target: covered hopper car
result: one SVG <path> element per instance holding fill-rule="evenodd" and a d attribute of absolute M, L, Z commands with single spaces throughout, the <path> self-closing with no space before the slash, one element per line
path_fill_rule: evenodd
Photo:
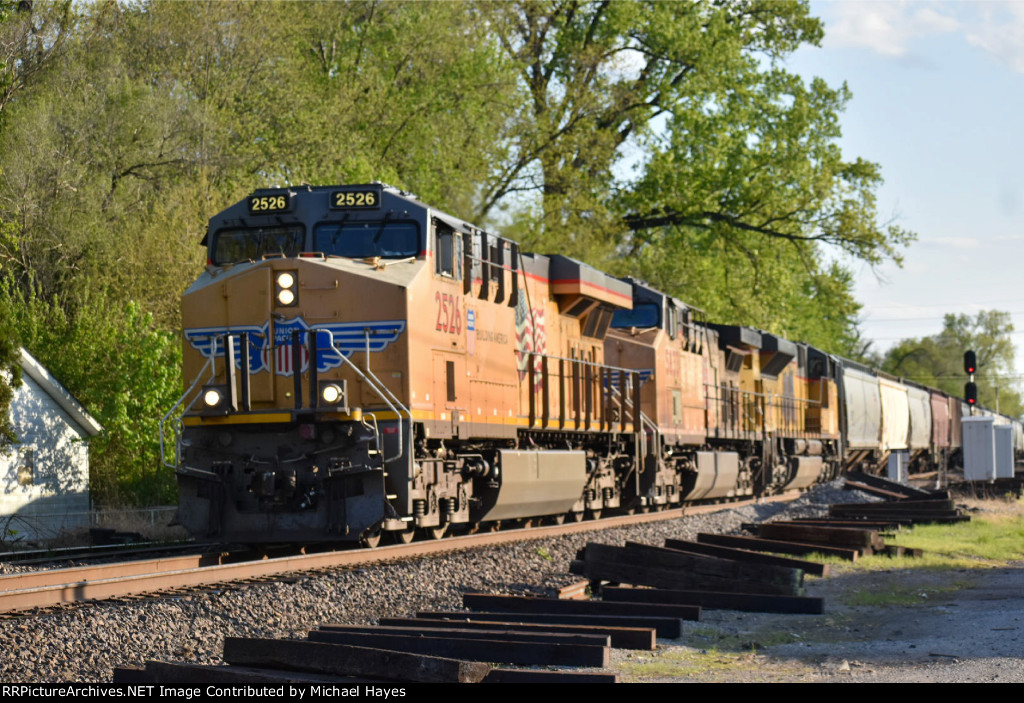
<path fill-rule="evenodd" d="M 205 240 L 209 265 L 182 297 L 185 394 L 164 420 L 181 494 L 177 520 L 197 536 L 247 543 L 376 542 L 385 534 L 401 540 L 488 525 L 595 517 L 607 510 L 655 509 L 695 500 L 721 500 L 811 486 L 854 466 L 878 469 L 891 451 L 906 451 L 920 468 L 948 462 L 959 444 L 960 401 L 758 329 L 706 323 L 702 312 L 637 280 L 616 278 L 570 258 L 521 252 L 517 244 L 422 203 L 411 194 L 377 184 L 259 190 L 212 218 Z"/>

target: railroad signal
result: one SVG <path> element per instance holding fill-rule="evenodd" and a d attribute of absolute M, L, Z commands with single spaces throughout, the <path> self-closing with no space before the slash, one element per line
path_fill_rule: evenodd
<path fill-rule="evenodd" d="M 973 382 L 969 382 L 965 384 L 965 397 L 967 404 L 972 406 L 977 403 L 977 385 Z"/>
<path fill-rule="evenodd" d="M 977 369 L 976 353 L 972 350 L 964 352 L 964 369 L 966 374 L 971 375 L 975 373 Z"/>

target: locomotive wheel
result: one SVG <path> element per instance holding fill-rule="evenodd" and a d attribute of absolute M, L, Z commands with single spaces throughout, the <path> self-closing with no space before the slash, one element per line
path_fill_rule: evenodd
<path fill-rule="evenodd" d="M 447 531 L 447 523 L 446 523 L 437 527 L 425 528 L 425 532 L 429 538 L 436 540 L 442 539 L 445 535 Z"/>
<path fill-rule="evenodd" d="M 404 531 L 399 531 L 393 532 L 396 544 L 409 544 L 414 540 L 416 532 L 415 527 L 409 529 Z"/>
<path fill-rule="evenodd" d="M 590 515 L 591 519 L 598 520 L 600 519 L 602 515 L 602 511 L 600 510 L 592 510 L 591 512 L 590 510 Z"/>
<path fill-rule="evenodd" d="M 569 513 L 569 517 L 571 518 L 572 522 L 582 522 L 584 518 L 584 511 L 574 511 Z"/>
<path fill-rule="evenodd" d="M 562 525 L 565 521 L 566 516 L 563 514 L 552 516 L 550 518 L 551 523 L 555 525 Z"/>
<path fill-rule="evenodd" d="M 382 536 L 380 532 L 375 533 L 375 534 L 363 536 L 360 541 L 365 548 L 376 548 L 380 544 Z"/>

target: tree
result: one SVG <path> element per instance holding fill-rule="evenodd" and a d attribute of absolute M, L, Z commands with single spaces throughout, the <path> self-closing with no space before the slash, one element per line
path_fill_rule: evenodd
<path fill-rule="evenodd" d="M 973 350 L 977 353 L 978 367 L 975 377 L 979 392 L 979 404 L 994 409 L 998 406 L 1001 413 L 1018 417 L 1024 412 L 1024 401 L 1018 387 L 1015 369 L 1015 349 L 1011 336 L 1014 329 L 1009 313 L 998 311 L 981 311 L 977 315 L 945 314 L 942 333 L 928 337 L 903 340 L 887 352 L 882 364 L 883 370 L 929 386 L 936 387 L 953 396 L 962 397 L 967 377 L 963 368 L 964 351 Z"/>
<path fill-rule="evenodd" d="M 808 83 L 784 70 L 782 62 L 798 45 L 819 43 L 824 31 L 804 2 L 767 0 L 717 3 L 550 0 L 546 2 L 481 3 L 507 56 L 518 69 L 522 98 L 509 106 L 509 159 L 498 166 L 482 192 L 478 218 L 508 206 L 513 230 L 528 249 L 558 251 L 610 270 L 637 275 L 728 320 L 828 341 L 838 336 L 805 331 L 809 320 L 842 314 L 843 337 L 850 339 L 857 308 L 852 299 L 849 271 L 828 261 L 838 253 L 875 264 L 899 257 L 914 235 L 878 221 L 874 190 L 882 182 L 878 166 L 860 159 L 845 160 L 836 142 L 840 134 L 838 117 L 851 95 L 844 85 L 834 90 L 818 79 Z"/>
<path fill-rule="evenodd" d="M 70 0 L 49 4 L 39 9 L 24 0 L 2 0 L 0 4 L 0 126 L 2 126 L 6 108 L 11 100 L 29 85 L 60 56 L 70 23 Z M 20 355 L 21 339 L 13 322 L 15 310 L 11 309 L 8 298 L 0 301 L 0 452 L 6 451 L 19 440 L 11 422 L 11 405 L 15 390 L 21 383 Z M 17 223 L 0 221 L 0 243 L 10 242 L 18 235 Z"/>
<path fill-rule="evenodd" d="M 860 160 L 844 162 L 834 140 L 839 136 L 838 117 L 850 95 L 845 87 L 833 91 L 819 79 L 809 85 L 780 67 L 780 61 L 801 44 L 821 42 L 822 28 L 803 2 L 750 0 L 733 3 L 689 3 L 553 0 L 546 2 L 485 4 L 500 43 L 520 71 L 520 83 L 527 96 L 510 122 L 511 159 L 499 167 L 484 191 L 479 214 L 486 215 L 510 194 L 526 191 L 540 193 L 542 235 L 574 238 L 579 223 L 633 233 L 626 246 L 632 253 L 657 238 L 649 233 L 676 226 L 716 230 L 720 237 L 741 230 L 795 242 L 830 242 L 872 263 L 897 256 L 909 237 L 902 230 L 876 226 L 872 190 L 880 181 L 877 166 Z M 639 177 L 609 188 L 630 144 L 640 149 Z"/>
<path fill-rule="evenodd" d="M 35 3 L 30 0 L 0 0 L 0 115 L 14 97 L 31 84 L 55 61 L 62 56 L 64 45 L 72 25 L 71 1 Z"/>

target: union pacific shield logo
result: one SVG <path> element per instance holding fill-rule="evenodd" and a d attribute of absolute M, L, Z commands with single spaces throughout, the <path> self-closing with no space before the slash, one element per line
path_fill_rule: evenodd
<path fill-rule="evenodd" d="M 290 376 L 294 374 L 293 361 L 293 332 L 300 332 L 300 340 L 305 341 L 306 337 L 303 333 L 309 329 L 301 318 L 296 319 L 283 323 L 277 323 L 274 327 L 273 345 L 263 348 L 261 355 L 263 367 L 268 369 L 273 368 L 277 375 Z M 307 344 L 300 343 L 300 354 L 301 364 L 300 373 L 308 370 L 310 353 Z M 334 353 L 334 357 L 337 362 L 332 366 L 338 366 L 341 362 Z M 322 340 L 318 336 L 318 347 L 322 341 L 326 344 L 326 339 Z"/>
<path fill-rule="evenodd" d="M 318 372 L 325 372 L 340 365 L 355 352 L 380 352 L 400 337 L 406 326 L 405 320 L 368 321 L 309 325 L 300 316 L 291 320 L 274 323 L 272 336 L 270 321 L 261 326 L 246 326 L 191 328 L 185 330 L 185 336 L 189 343 L 206 358 L 225 356 L 225 336 L 231 333 L 237 368 L 241 366 L 241 350 L 240 333 L 247 333 L 250 374 L 266 371 L 283 376 L 294 375 L 293 332 L 300 332 L 300 373 L 307 371 L 311 362 L 307 331 L 315 330 L 317 337 L 316 365 Z"/>

